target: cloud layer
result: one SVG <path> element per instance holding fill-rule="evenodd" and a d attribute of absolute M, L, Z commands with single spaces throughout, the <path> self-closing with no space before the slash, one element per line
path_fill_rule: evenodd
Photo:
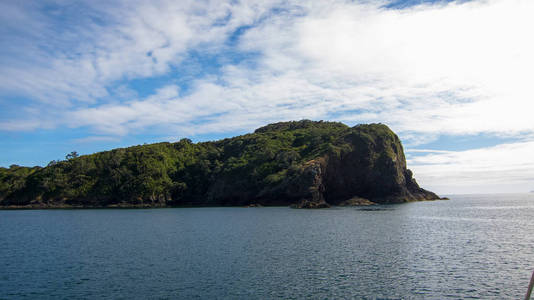
<path fill-rule="evenodd" d="M 526 192 L 534 186 L 534 142 L 521 142 L 510 144 L 504 144 L 492 147 L 461 151 L 449 151 L 433 153 L 408 159 L 408 163 L 418 177 L 423 179 L 426 187 L 439 193 L 470 193 L 475 189 L 479 192 L 489 193 L 502 192 Z"/>

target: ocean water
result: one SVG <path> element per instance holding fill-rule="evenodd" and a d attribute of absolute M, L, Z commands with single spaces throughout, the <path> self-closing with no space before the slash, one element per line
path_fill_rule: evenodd
<path fill-rule="evenodd" d="M 0 299 L 33 299 L 44 298 L 77 299 L 117 298 L 130 299 L 337 299 L 341 298 L 364 299 L 521 299 L 525 294 L 534 266 L 534 194 L 517 195 L 484 195 L 452 196 L 450 201 L 420 202 L 396 205 L 303 210 L 280 207 L 252 208 L 200 208 L 0 211 Z"/>

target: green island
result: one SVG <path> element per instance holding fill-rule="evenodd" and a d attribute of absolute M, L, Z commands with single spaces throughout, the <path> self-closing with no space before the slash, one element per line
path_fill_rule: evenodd
<path fill-rule="evenodd" d="M 0 208 L 89 208 L 112 207 L 170 207 L 193 206 L 288 206 L 303 208 L 322 208 L 334 205 L 363 205 L 440 199 L 436 194 L 420 188 L 407 167 L 402 146 L 396 134 L 383 124 L 363 124 L 352 127 L 336 122 L 302 120 L 276 123 L 259 128 L 252 133 L 216 141 L 193 143 L 187 138 L 174 143 L 167 142 L 135 146 L 81 156 L 69 155 L 65 161 L 52 161 L 47 167 L 24 167 L 13 165 L 8 168 L 0 168 Z"/>

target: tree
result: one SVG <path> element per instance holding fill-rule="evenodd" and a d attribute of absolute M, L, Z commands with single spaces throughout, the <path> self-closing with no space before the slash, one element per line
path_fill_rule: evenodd
<path fill-rule="evenodd" d="M 60 160 L 53 160 L 49 162 L 47 166 L 49 166 L 47 167 L 53 166 L 59 163 Z"/>
<path fill-rule="evenodd" d="M 73 159 L 78 157 L 79 155 L 76 151 L 72 151 L 72 152 L 66 155 L 66 159 L 68 160 Z"/>

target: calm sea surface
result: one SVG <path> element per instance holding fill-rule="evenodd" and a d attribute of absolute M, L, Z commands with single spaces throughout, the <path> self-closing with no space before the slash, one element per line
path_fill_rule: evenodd
<path fill-rule="evenodd" d="M 421 202 L 398 205 L 303 210 L 286 208 L 211 208 L 0 211 L 0 298 L 12 299 L 25 298 L 95 298 L 267 299 L 273 298 L 296 299 L 310 298 L 315 299 L 350 298 L 425 299 L 463 298 L 484 299 L 520 299 L 524 296 L 534 265 L 534 194 L 524 195 L 484 195 L 452 196 L 450 201 Z"/>

